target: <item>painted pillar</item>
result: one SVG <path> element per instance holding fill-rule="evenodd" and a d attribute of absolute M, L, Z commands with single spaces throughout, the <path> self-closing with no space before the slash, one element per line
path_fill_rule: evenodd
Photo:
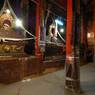
<path fill-rule="evenodd" d="M 41 40 L 40 49 L 41 51 L 44 55 L 45 49 L 45 48 L 46 42 L 45 44 L 46 40 L 46 24 L 47 20 L 46 22 L 47 18 L 45 18 L 46 4 L 46 0 L 41 0 L 41 12 L 40 25 L 41 30 L 40 33 L 40 42 Z"/>
<path fill-rule="evenodd" d="M 70 55 L 71 57 L 71 52 L 72 48 L 71 44 L 71 40 L 72 26 L 72 15 L 73 17 L 72 10 L 72 0 L 67 0 L 67 25 L 66 30 L 67 28 L 66 33 L 66 54 L 67 60 Z M 68 59 L 68 61 L 69 61 L 69 60 Z"/>
<path fill-rule="evenodd" d="M 84 17 L 85 14 L 83 12 L 82 16 L 81 21 L 82 19 L 81 24 L 81 47 L 82 57 L 81 55 L 82 59 L 81 57 L 82 61 L 81 59 L 82 64 L 88 63 L 87 62 L 87 34 L 85 20 L 85 15 Z"/>
<path fill-rule="evenodd" d="M 75 12 L 74 14 L 75 10 L 73 8 L 75 5 L 75 3 L 73 3 L 73 0 L 67 0 L 67 18 L 66 33 L 66 72 L 65 87 L 66 89 L 70 89 L 69 90 L 78 92 L 80 90 L 80 86 L 79 73 L 79 63 L 78 65 L 79 61 L 78 63 L 79 59 L 79 49 L 77 47 L 75 41 L 76 43 L 75 39 L 77 39 L 75 34 L 75 33 L 77 29 L 76 28 L 77 21 L 76 23 L 77 19 Z"/>
<path fill-rule="evenodd" d="M 41 11 L 41 0 L 36 0 L 37 4 L 36 5 L 36 32 L 35 37 L 36 35 L 35 44 L 35 54 L 37 58 L 42 59 L 43 59 L 43 56 L 40 50 L 40 31 L 41 33 L 40 29 L 40 25 Z"/>
<path fill-rule="evenodd" d="M 93 0 L 93 26 L 94 38 L 94 65 L 95 63 L 95 0 Z"/>
<path fill-rule="evenodd" d="M 84 15 L 82 15 L 81 22 L 82 23 L 81 26 L 81 43 L 84 44 L 85 44 L 85 24 L 84 19 Z"/>

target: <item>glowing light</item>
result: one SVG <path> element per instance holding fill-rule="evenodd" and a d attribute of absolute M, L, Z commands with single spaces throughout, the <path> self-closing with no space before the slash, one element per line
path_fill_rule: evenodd
<path fill-rule="evenodd" d="M 53 28 L 55 28 L 55 25 L 52 24 L 50 27 Z"/>
<path fill-rule="evenodd" d="M 62 27 L 60 30 L 61 33 L 64 33 L 64 29 Z"/>
<path fill-rule="evenodd" d="M 22 21 L 18 19 L 17 19 L 15 23 L 17 27 L 22 27 Z"/>
<path fill-rule="evenodd" d="M 10 14 L 10 10 L 8 9 L 7 8 L 6 13 Z"/>
<path fill-rule="evenodd" d="M 29 82 L 32 80 L 30 79 L 25 80 L 28 82 Z"/>
<path fill-rule="evenodd" d="M 63 22 L 60 20 L 56 19 L 55 22 L 60 25 L 63 25 Z"/>
<path fill-rule="evenodd" d="M 22 83 L 29 82 L 31 81 L 31 79 L 25 79 L 21 81 L 24 82 Z"/>
<path fill-rule="evenodd" d="M 91 37 L 90 33 L 88 33 L 87 36 L 89 39 Z"/>
<path fill-rule="evenodd" d="M 27 80 L 22 80 L 23 83 L 27 82 L 25 81 Z"/>

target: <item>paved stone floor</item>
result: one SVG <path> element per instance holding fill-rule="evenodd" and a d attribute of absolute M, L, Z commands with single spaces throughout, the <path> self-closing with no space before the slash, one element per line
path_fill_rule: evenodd
<path fill-rule="evenodd" d="M 30 79 L 32 78 L 27 78 L 29 79 L 25 80 L 11 84 L 8 85 L 0 84 L 0 95 L 80 95 L 73 92 L 72 93 L 70 92 L 65 91 L 64 86 L 64 70 L 61 70 L 53 73 L 50 73 L 46 75 L 34 78 Z M 80 77 L 81 79 L 81 88 L 83 92 L 84 93 L 79 94 L 82 95 L 95 95 L 95 65 L 92 63 L 87 64 L 89 65 L 82 66 L 80 71 L 81 75 Z"/>

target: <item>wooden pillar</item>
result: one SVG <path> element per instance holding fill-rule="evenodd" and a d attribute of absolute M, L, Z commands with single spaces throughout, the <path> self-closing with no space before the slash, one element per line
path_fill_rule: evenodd
<path fill-rule="evenodd" d="M 45 16 L 46 6 L 46 0 L 41 0 L 41 4 L 40 11 L 41 9 L 40 14 L 41 12 L 40 19 L 40 29 L 41 27 L 40 36 L 40 42 L 41 40 L 40 45 L 40 49 L 43 55 L 44 55 L 45 49 L 46 42 L 45 44 L 46 40 L 46 20 Z"/>
<path fill-rule="evenodd" d="M 43 57 L 43 56 L 40 50 L 40 19 L 41 5 L 41 1 L 40 0 L 36 0 L 37 4 L 36 5 L 36 32 L 35 36 L 36 34 L 35 45 L 35 54 L 37 58 L 42 59 Z"/>
<path fill-rule="evenodd" d="M 85 44 L 85 27 L 84 16 L 82 14 L 81 23 L 81 43 L 84 44 Z"/>
<path fill-rule="evenodd" d="M 82 8 L 81 13 L 81 52 L 80 50 L 81 54 L 81 64 L 86 64 L 87 62 L 87 51 L 88 47 L 86 46 L 88 46 L 87 41 L 87 26 L 86 21 L 87 23 L 86 19 L 86 15 L 87 15 L 85 11 L 86 11 L 86 9 L 83 5 L 82 7 L 81 10 Z M 82 3 L 82 2 L 81 1 L 81 3 Z"/>
<path fill-rule="evenodd" d="M 82 64 L 86 64 L 87 62 L 87 34 L 85 20 L 85 14 L 82 14 L 82 18 L 80 19 L 82 19 L 81 26 L 81 47 L 82 57 L 81 55 L 82 59 L 81 57 L 82 61 L 81 59 Z"/>
<path fill-rule="evenodd" d="M 66 33 L 66 57 L 72 56 L 71 55 L 71 50 L 72 48 L 71 43 L 71 39 L 72 25 L 72 14 L 73 16 L 72 11 L 72 0 L 67 0 L 67 25 L 66 30 L 67 28 Z"/>
<path fill-rule="evenodd" d="M 73 6 L 73 0 L 67 0 L 67 18 L 66 33 L 66 75 L 65 84 L 65 88 L 72 91 L 79 92 L 80 88 L 79 72 L 79 61 L 78 63 L 79 59 L 79 51 L 77 47 L 76 49 L 75 43 L 76 41 L 75 40 L 76 34 L 75 36 L 76 28 L 75 30 L 76 26 L 76 21 L 75 23 L 76 19 L 76 15 L 74 13 L 73 7 L 75 4 Z M 73 35 L 74 37 L 71 36 Z"/>
<path fill-rule="evenodd" d="M 95 0 L 93 0 L 93 26 L 94 38 L 94 64 L 95 62 Z"/>

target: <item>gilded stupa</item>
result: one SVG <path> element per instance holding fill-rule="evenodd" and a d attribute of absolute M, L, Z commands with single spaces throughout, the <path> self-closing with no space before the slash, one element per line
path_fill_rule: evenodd
<path fill-rule="evenodd" d="M 34 36 L 26 30 L 23 26 L 22 23 L 17 17 L 10 5 L 9 1 L 7 0 L 5 0 L 4 3 L 4 4 L 1 10 L 0 15 L 0 55 L 5 55 L 3 56 L 7 55 L 11 55 L 22 54 L 24 53 L 24 47 L 27 39 L 28 40 L 29 40 L 33 38 L 34 37 L 28 38 L 26 38 L 26 32 L 32 36 Z"/>

